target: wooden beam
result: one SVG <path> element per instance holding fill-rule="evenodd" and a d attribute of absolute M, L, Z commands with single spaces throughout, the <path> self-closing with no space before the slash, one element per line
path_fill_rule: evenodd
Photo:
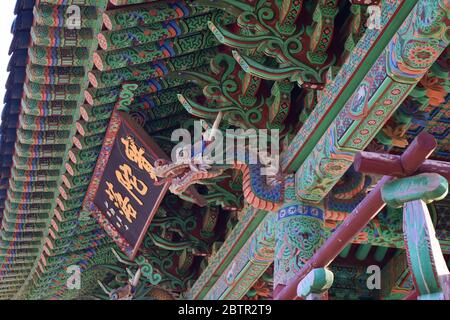
<path fill-rule="evenodd" d="M 434 7 L 436 12 L 436 16 L 447 16 L 450 12 L 450 7 L 444 5 L 443 1 L 433 0 L 420 0 L 416 5 L 383 52 L 364 78 L 359 84 L 351 97 L 345 102 L 345 106 L 335 117 L 318 142 L 313 142 L 308 136 L 311 132 L 307 126 L 308 121 L 319 121 L 313 115 L 315 110 L 322 105 L 318 104 L 300 131 L 307 135 L 298 142 L 296 137 L 292 143 L 298 147 L 307 143 L 313 143 L 311 152 L 304 151 L 301 156 L 304 160 L 296 173 L 296 191 L 298 199 L 309 202 L 320 202 L 336 184 L 353 163 L 356 153 L 365 149 L 416 86 L 420 79 L 425 76 L 432 65 L 439 57 L 450 42 L 444 33 L 436 30 L 445 30 L 449 20 L 433 20 L 433 28 L 436 32 L 430 33 L 418 24 L 414 23 L 422 14 L 426 7 Z M 416 54 L 412 47 L 423 45 L 421 53 L 431 57 L 426 64 L 412 62 L 409 57 Z M 402 162 L 405 172 L 411 174 L 409 167 L 415 165 Z M 322 95 L 322 101 L 330 98 Z M 294 151 L 288 149 L 289 153 L 293 155 Z M 281 160 L 283 166 L 283 156 Z"/>
<path fill-rule="evenodd" d="M 318 143 L 320 139 L 326 132 L 340 111 L 343 110 L 347 102 L 357 90 L 359 85 L 388 44 L 392 37 L 413 8 L 417 0 L 400 1 L 388 1 L 384 0 L 380 2 L 381 14 L 381 28 L 372 30 L 365 33 L 354 49 L 352 54 L 331 83 L 325 86 L 324 90 L 320 92 L 321 98 L 309 117 L 297 133 L 287 149 L 281 156 L 281 166 L 284 171 L 290 173 L 295 172 L 302 164 Z"/>
<path fill-rule="evenodd" d="M 388 175 L 396 177 L 404 177 L 408 176 L 402 164 L 400 156 L 389 154 L 381 154 L 363 151 L 356 154 L 354 164 L 355 170 L 362 173 L 384 175 Z M 417 174 L 431 172 L 437 173 L 443 176 L 450 181 L 450 163 L 448 162 L 433 160 L 426 160 L 417 170 L 414 174 Z"/>

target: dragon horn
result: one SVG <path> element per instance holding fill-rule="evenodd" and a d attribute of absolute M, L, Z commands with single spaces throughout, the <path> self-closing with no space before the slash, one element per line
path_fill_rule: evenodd
<path fill-rule="evenodd" d="M 110 295 L 110 291 L 108 291 L 101 281 L 97 280 L 97 282 L 103 291 L 108 295 Z"/>
<path fill-rule="evenodd" d="M 220 111 L 217 115 L 217 116 L 211 129 L 210 133 L 206 139 L 204 140 L 209 141 L 211 141 L 213 136 L 215 135 L 216 130 L 218 130 L 220 124 L 223 116 L 222 111 Z"/>
<path fill-rule="evenodd" d="M 132 281 L 131 285 L 134 287 L 136 287 L 138 285 L 141 275 L 141 268 L 140 266 L 133 278 Z"/>
<path fill-rule="evenodd" d="M 127 273 L 131 279 L 132 277 L 133 279 L 134 275 L 129 268 L 126 268 Z"/>

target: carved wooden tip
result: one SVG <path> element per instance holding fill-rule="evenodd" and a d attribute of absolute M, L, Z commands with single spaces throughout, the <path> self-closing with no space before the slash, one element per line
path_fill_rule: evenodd
<path fill-rule="evenodd" d="M 102 19 L 103 17 L 103 23 L 106 28 L 111 31 L 112 29 L 112 22 L 110 18 L 107 14 L 108 13 L 103 13 Z"/>
<path fill-rule="evenodd" d="M 74 136 L 72 139 L 74 145 L 77 149 L 82 150 L 83 148 L 82 144 L 79 137 L 78 136 Z"/>
<path fill-rule="evenodd" d="M 97 37 L 98 39 L 98 43 L 102 50 L 107 50 L 108 48 L 108 43 L 106 38 L 104 34 L 103 33 L 99 33 Z"/>
<path fill-rule="evenodd" d="M 65 190 L 62 186 L 62 185 L 58 187 L 58 189 L 60 193 L 61 196 L 66 200 L 68 200 L 68 196 Z"/>
<path fill-rule="evenodd" d="M 76 175 L 75 174 L 74 170 L 70 164 L 68 163 L 66 163 L 65 166 L 67 173 L 68 173 L 72 176 Z M 67 184 L 66 185 L 67 187 Z"/>
<path fill-rule="evenodd" d="M 49 232 L 49 234 L 52 239 L 56 239 L 57 238 L 56 235 L 52 229 L 50 227 Z"/>
<path fill-rule="evenodd" d="M 93 105 L 94 103 L 94 99 L 91 93 L 87 90 L 85 90 L 84 93 L 85 98 L 89 105 Z"/>
<path fill-rule="evenodd" d="M 88 77 L 89 81 L 94 88 L 98 88 L 98 83 L 96 75 L 91 71 L 88 72 Z"/>
<path fill-rule="evenodd" d="M 62 180 L 64 184 L 67 188 L 71 188 L 71 184 L 69 180 L 66 175 L 65 173 L 62 177 Z"/>
<path fill-rule="evenodd" d="M 59 232 L 59 228 L 55 220 L 53 219 L 52 218 L 51 224 L 53 228 L 56 232 Z"/>
<path fill-rule="evenodd" d="M 425 131 L 422 131 L 413 141 L 404 152 L 401 156 L 401 163 L 407 176 L 415 172 L 424 161 L 426 159 L 433 153 L 437 146 L 437 141 L 432 135 Z"/>
<path fill-rule="evenodd" d="M 64 211 L 65 211 L 65 207 L 63 203 L 59 197 L 56 199 L 56 201 L 57 205 Z"/>
<path fill-rule="evenodd" d="M 86 133 L 81 123 L 80 122 L 79 120 L 76 124 L 76 127 L 78 132 L 81 136 L 85 136 Z"/>
<path fill-rule="evenodd" d="M 93 55 L 93 60 L 94 64 L 98 70 L 102 71 L 106 71 L 104 69 L 104 65 L 101 57 L 99 53 L 98 52 L 94 52 Z"/>
<path fill-rule="evenodd" d="M 432 153 L 437 146 L 437 141 L 432 134 L 428 133 L 427 131 L 423 131 L 414 139 L 413 143 L 417 143 L 419 147 L 424 148 L 428 148 L 426 149 L 430 150 L 430 154 Z"/>
<path fill-rule="evenodd" d="M 77 161 L 76 158 L 75 154 L 73 150 L 70 150 L 68 154 L 69 157 L 71 161 L 72 161 L 75 165 Z"/>

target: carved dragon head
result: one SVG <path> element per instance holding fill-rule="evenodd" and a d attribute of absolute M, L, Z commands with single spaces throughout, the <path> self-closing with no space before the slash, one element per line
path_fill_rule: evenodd
<path fill-rule="evenodd" d="M 222 174 L 225 169 L 211 169 L 208 165 L 209 169 L 197 167 L 197 165 L 192 163 L 169 163 L 164 160 L 157 160 L 154 166 L 156 175 L 160 180 L 158 184 L 170 183 L 169 190 L 174 194 L 178 195 L 184 193 L 192 184 L 202 183 L 202 180 L 213 178 Z"/>

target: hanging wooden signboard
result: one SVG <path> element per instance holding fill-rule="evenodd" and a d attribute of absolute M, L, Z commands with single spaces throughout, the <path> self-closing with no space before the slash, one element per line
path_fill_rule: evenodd
<path fill-rule="evenodd" d="M 168 184 L 158 184 L 158 180 L 153 171 L 153 164 L 158 159 L 167 159 L 167 157 L 146 132 L 130 118 L 128 114 L 117 109 L 128 106 L 133 101 L 133 91 L 137 88 L 137 84 L 127 83 L 122 86 L 119 100 L 112 114 L 100 154 L 82 207 L 91 212 L 105 230 L 114 240 L 130 259 L 134 259 L 150 224 L 168 188 Z"/>

